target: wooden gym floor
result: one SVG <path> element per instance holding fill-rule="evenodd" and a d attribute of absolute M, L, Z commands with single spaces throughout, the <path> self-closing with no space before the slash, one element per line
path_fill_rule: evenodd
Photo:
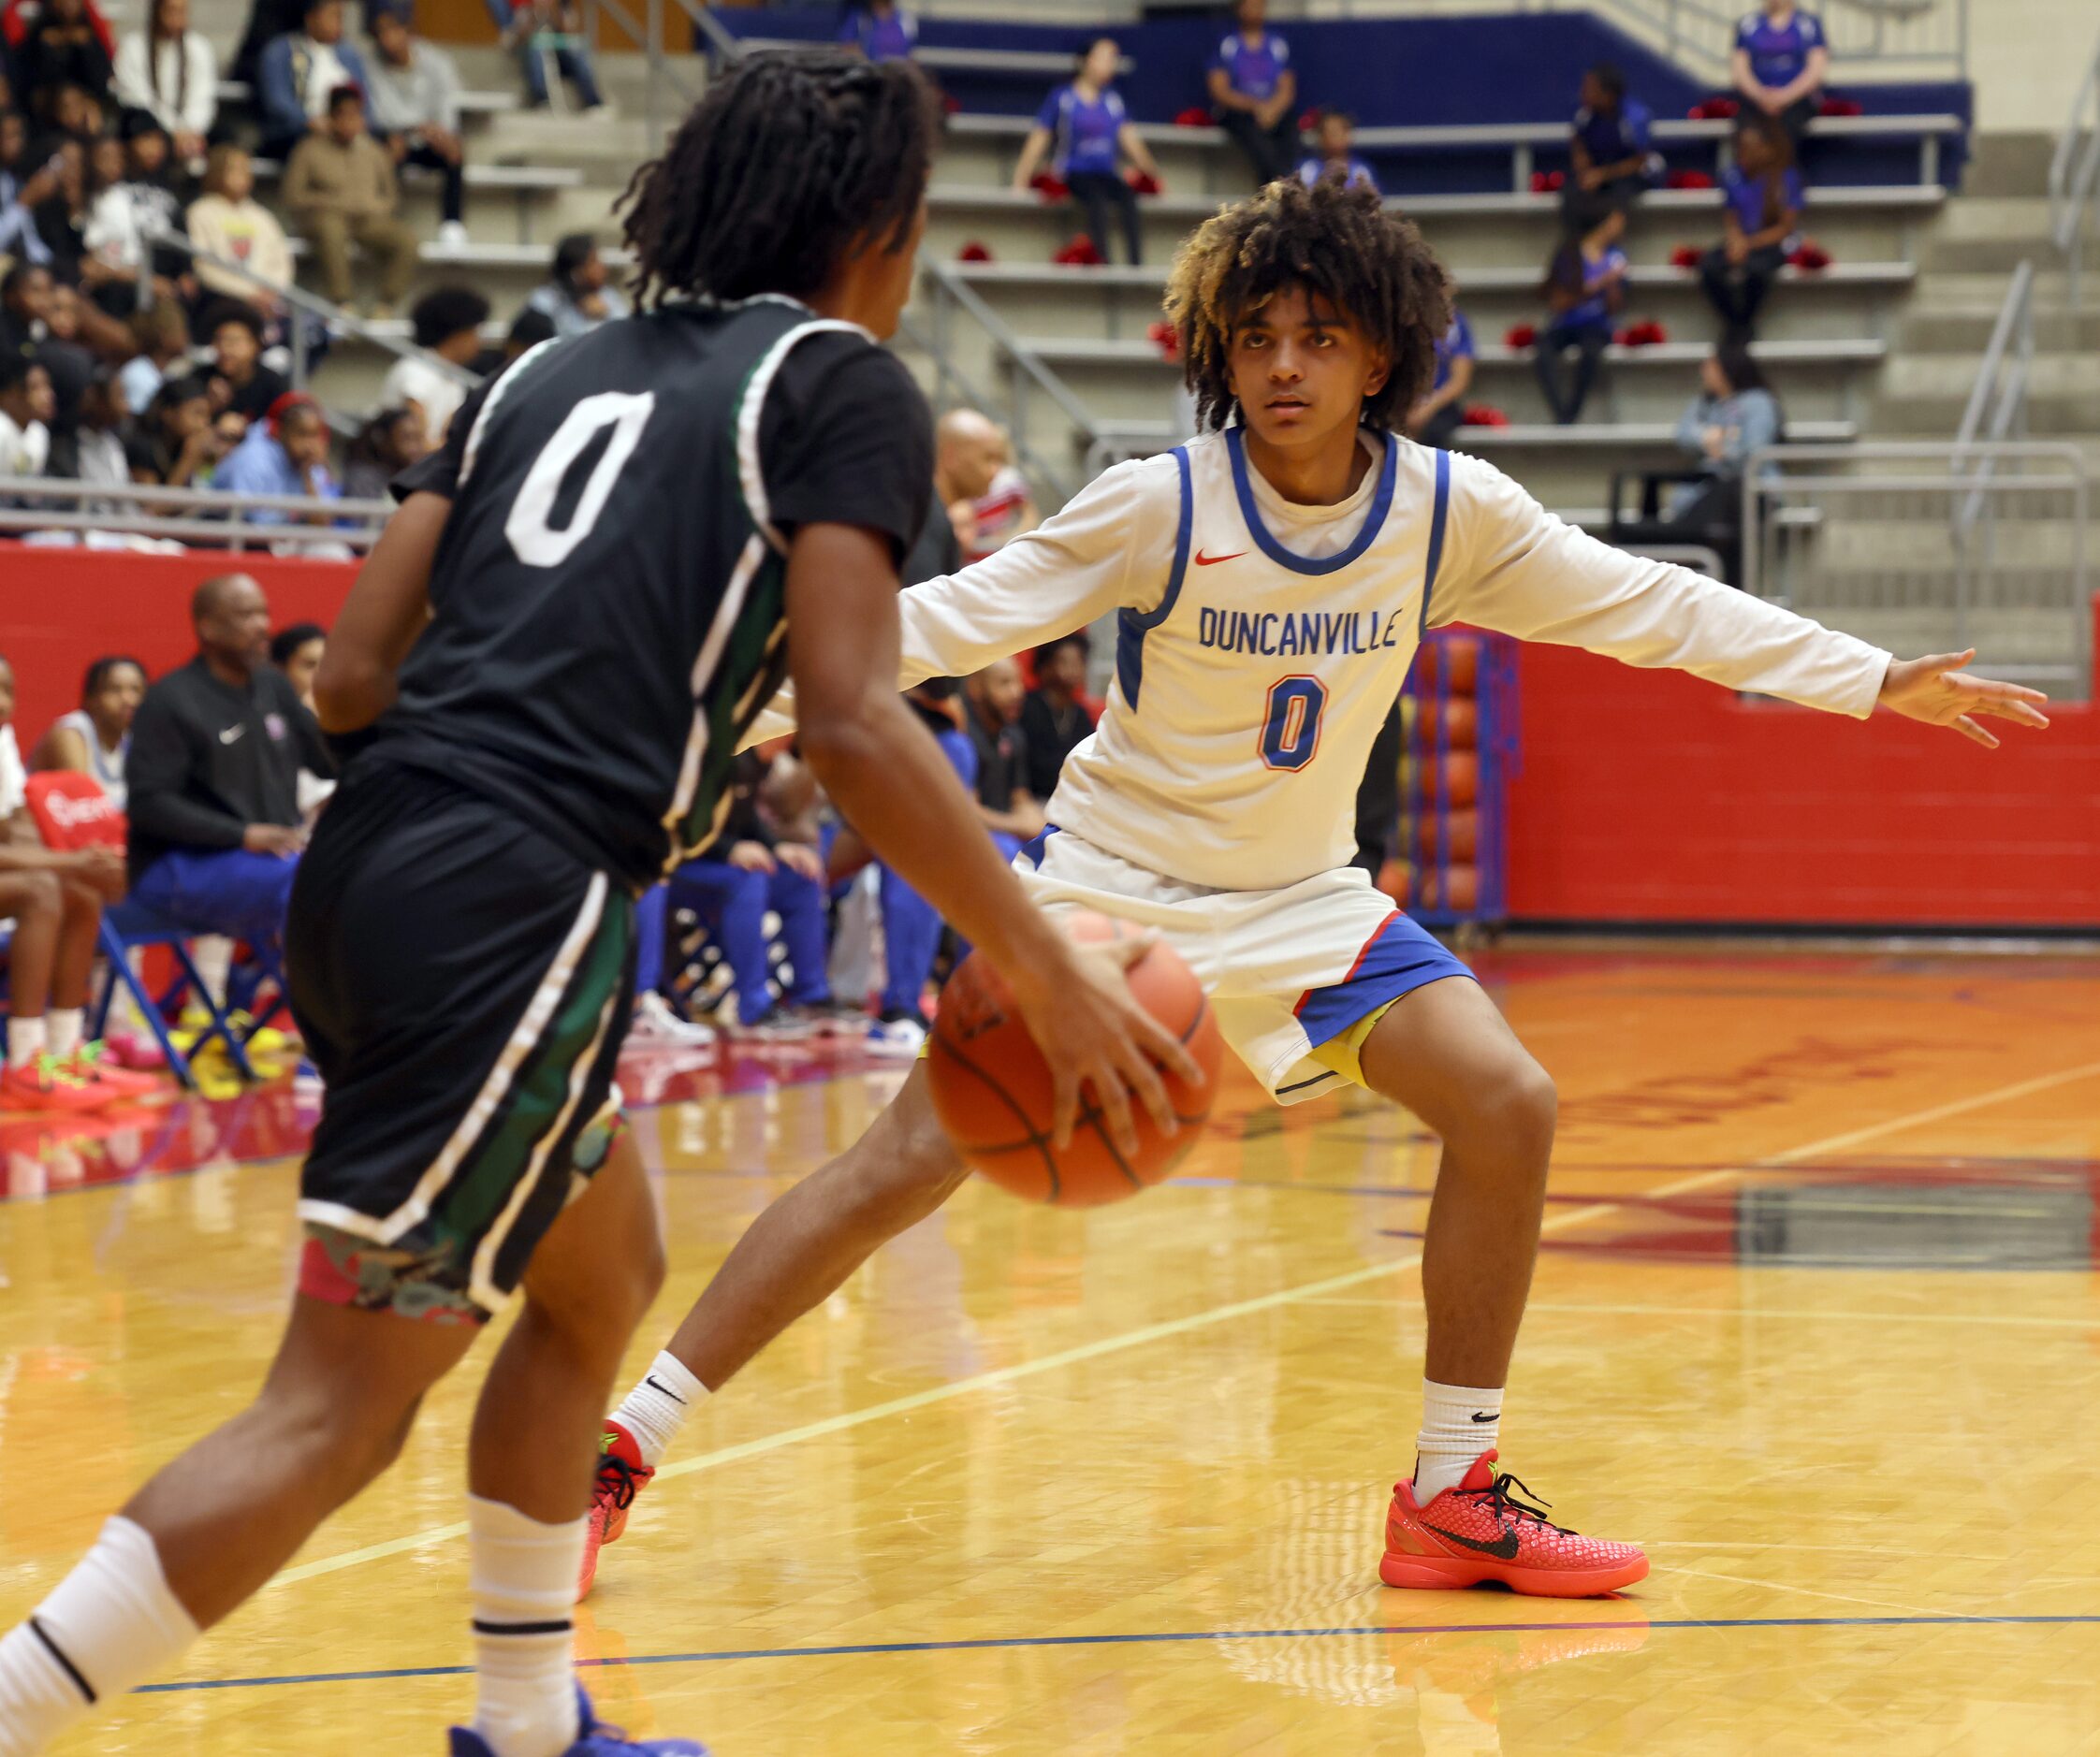
<path fill-rule="evenodd" d="M 607 1563 L 579 1630 L 603 1712 L 634 1730 L 706 1737 L 723 1757 L 910 1753 L 2100 1752 L 2100 964 L 2068 957 L 1923 958 L 1632 951 L 1491 956 L 1481 967 L 1564 1094 L 1546 1243 L 1504 1422 L 1507 1461 L 1576 1527 L 1650 1545 L 1652 1577 L 1615 1601 L 1390 1592 L 1375 1581 L 1382 1504 L 1411 1453 L 1421 1338 L 1416 1263 L 1436 1149 L 1404 1115 L 1345 1100 L 1278 1114 L 1237 1076 L 1183 1181 L 1092 1217 L 1032 1210 L 979 1186 L 882 1254 L 698 1419 Z M 277 1090 L 81 1140 L 0 1128 L 0 1622 L 26 1613 L 141 1475 L 243 1402 L 272 1348 L 296 1245 L 294 1101 Z M 470 1703 L 459 1455 L 476 1365 L 434 1397 L 401 1469 L 321 1533 L 286 1576 L 199 1646 L 180 1676 L 63 1749 L 157 1757 L 433 1754 Z M 637 1065 L 630 1092 L 671 1100 L 636 1112 L 664 1201 L 674 1276 L 631 1361 L 637 1372 L 752 1213 L 866 1125 L 898 1072 L 778 1054 L 714 1066 Z"/>

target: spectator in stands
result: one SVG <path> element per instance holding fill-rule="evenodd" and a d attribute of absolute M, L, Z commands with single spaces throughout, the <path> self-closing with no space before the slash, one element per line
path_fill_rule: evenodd
<path fill-rule="evenodd" d="M 1811 123 L 1819 112 L 1830 58 L 1821 20 L 1787 0 L 1763 0 L 1761 10 L 1743 16 L 1737 28 L 1731 65 L 1734 86 L 1751 107 L 1750 115 L 1772 117 L 1785 129 L 1797 153 Z"/>
<path fill-rule="evenodd" d="M 491 312 L 488 298 L 469 287 L 445 287 L 432 290 L 417 301 L 411 313 L 414 344 L 465 372 L 481 353 L 480 329 Z M 468 381 L 418 357 L 404 356 L 397 360 L 383 383 L 379 401 L 386 408 L 410 407 L 417 413 L 432 444 L 442 443 L 454 414 L 472 387 Z"/>
<path fill-rule="evenodd" d="M 71 437 L 70 467 L 66 473 L 87 486 L 127 487 L 132 481 L 125 439 L 130 416 L 121 380 L 112 369 L 98 367 L 82 395 L 76 428 Z M 127 510 L 128 502 L 107 499 L 84 502 L 84 511 L 102 513 Z"/>
<path fill-rule="evenodd" d="M 1024 143 L 1012 183 L 1016 192 L 1026 192 L 1047 153 L 1055 172 L 1083 207 L 1089 237 L 1103 262 L 1110 260 L 1109 209 L 1117 211 L 1131 265 L 1142 261 L 1142 232 L 1135 192 L 1119 172 L 1120 160 L 1126 156 L 1157 184 L 1164 185 L 1158 166 L 1130 120 L 1122 99 L 1112 87 L 1120 54 L 1114 39 L 1101 36 L 1082 54 L 1074 79 L 1047 95 Z"/>
<path fill-rule="evenodd" d="M 94 143 L 90 152 L 86 216 L 80 231 L 84 253 L 80 267 L 80 283 L 103 310 L 125 317 L 151 301 L 148 249 L 141 211 L 126 177 L 126 153 L 122 140 L 107 136 Z"/>
<path fill-rule="evenodd" d="M 126 407 L 133 412 L 145 412 L 168 378 L 186 361 L 192 346 L 187 321 L 180 305 L 172 300 L 160 300 L 133 317 L 130 327 L 136 351 L 120 371 Z"/>
<path fill-rule="evenodd" d="M 1570 236 L 1589 233 L 1614 212 L 1627 215 L 1658 176 L 1662 163 L 1651 145 L 1652 113 L 1645 105 L 1626 94 L 1625 75 L 1614 64 L 1598 63 L 1584 74 L 1570 138 L 1570 170 L 1562 196 L 1563 225 Z"/>
<path fill-rule="evenodd" d="M 895 0 L 866 0 L 866 4 L 849 7 L 837 38 L 840 43 L 855 48 L 870 62 L 910 59 L 915 49 L 918 32 L 917 15 L 897 4 Z"/>
<path fill-rule="evenodd" d="M 513 363 L 532 348 L 543 342 L 556 339 L 558 332 L 555 320 L 549 313 L 528 304 L 514 317 L 494 370 Z"/>
<path fill-rule="evenodd" d="M 353 241 L 376 261 L 381 287 L 371 314 L 389 317 L 413 279 L 418 254 L 415 234 L 398 216 L 399 186 L 390 153 L 366 131 L 363 97 L 356 86 L 342 86 L 329 102 L 326 127 L 301 139 L 287 167 L 283 195 L 312 243 L 327 297 L 337 305 L 348 304 L 356 288 L 350 252 Z"/>
<path fill-rule="evenodd" d="M 46 369 L 51 381 L 54 412 L 51 423 L 51 452 L 46 473 L 68 478 L 77 474 L 79 430 L 83 399 L 99 368 L 95 352 L 88 346 L 83 331 L 83 314 L 94 311 L 72 288 L 59 283 L 51 290 L 47 336 L 36 346 L 34 358 Z M 127 338 L 125 326 L 114 325 L 114 333 Z M 97 314 L 98 323 L 109 322 Z"/>
<path fill-rule="evenodd" d="M 1377 179 L 1365 162 L 1354 153 L 1353 119 L 1345 111 L 1328 108 L 1320 112 L 1314 127 L 1316 153 L 1303 160 L 1298 168 L 1298 177 L 1308 188 L 1326 176 L 1334 176 L 1351 187 L 1359 185 L 1378 193 Z"/>
<path fill-rule="evenodd" d="M 228 493 L 334 501 L 342 497 L 341 486 L 328 466 L 329 433 L 320 407 L 305 393 L 289 392 L 280 398 L 264 419 L 254 424 L 215 472 L 213 486 Z M 291 523 L 295 515 L 280 510 L 253 510 L 246 516 L 258 525 Z M 333 522 L 326 512 L 304 515 L 304 522 L 325 524 Z"/>
<path fill-rule="evenodd" d="M 281 290 L 291 284 L 295 270 L 289 240 L 276 216 L 253 197 L 255 176 L 250 153 L 236 144 L 223 143 L 211 149 L 202 195 L 188 210 L 186 224 L 190 239 L 199 249 L 226 262 L 239 265 L 239 270 L 201 262 L 196 266 L 196 276 L 206 289 L 248 303 L 270 319 L 281 318 L 284 310 Z"/>
<path fill-rule="evenodd" d="M 1699 472 L 1700 480 L 1677 484 L 1667 513 L 1670 522 L 1733 529 L 1740 526 L 1743 480 L 1749 457 L 1759 449 L 1782 442 L 1784 422 L 1780 404 L 1746 345 L 1740 341 L 1725 341 L 1701 366 L 1701 391 L 1687 407 L 1678 425 L 1676 442 Z"/>
<path fill-rule="evenodd" d="M 1236 0 L 1234 31 L 1222 40 L 1209 68 L 1207 82 L 1211 102 L 1225 129 L 1247 157 L 1258 187 L 1291 174 L 1299 160 L 1300 139 L 1296 118 L 1297 82 L 1284 38 L 1265 27 L 1266 0 Z"/>
<path fill-rule="evenodd" d="M 1780 272 L 1801 219 L 1805 191 L 1786 133 L 1772 118 L 1760 116 L 1742 119 L 1735 135 L 1735 162 L 1723 177 L 1725 239 L 1702 257 L 1699 271 L 1705 293 L 1723 324 L 1724 340 L 1747 341 L 1753 336 L 1757 315 Z"/>
<path fill-rule="evenodd" d="M 50 270 L 42 265 L 18 260 L 0 280 L 0 356 L 30 355 L 48 332 L 47 313 L 53 283 Z"/>
<path fill-rule="evenodd" d="M 577 232 L 560 239 L 553 257 L 550 280 L 529 295 L 526 306 L 551 318 L 556 335 L 563 339 L 588 333 L 605 322 L 629 315 L 632 308 L 624 294 L 610 283 L 609 273 L 591 234 Z"/>
<path fill-rule="evenodd" d="M 1464 424 L 1464 400 L 1472 386 L 1476 366 L 1476 344 L 1469 322 L 1454 303 L 1451 325 L 1435 347 L 1436 370 L 1431 389 L 1412 409 L 1406 424 L 1408 435 L 1423 444 L 1448 449 Z"/>
<path fill-rule="evenodd" d="M 975 756 L 975 791 L 983 821 L 1003 854 L 1010 859 L 1044 828 L 1043 802 L 1028 787 L 1029 754 L 1019 722 L 1026 691 L 1019 666 L 1014 660 L 1005 658 L 977 672 L 966 682 L 966 727 Z"/>
<path fill-rule="evenodd" d="M 12 919 L 13 932 L 7 954 L 8 985 L 6 1068 L 0 1075 L 0 1109 L 76 1112 L 104 1107 L 115 1094 L 98 1080 L 93 1056 L 82 1057 L 84 1014 L 103 903 L 121 899 L 125 890 L 123 862 L 107 847 L 64 852 L 46 848 L 25 809 L 26 776 L 12 724 L 16 690 L 12 667 L 0 661 L 0 918 Z"/>
<path fill-rule="evenodd" d="M 153 397 L 143 420 L 142 444 L 133 448 L 133 478 L 173 488 L 209 487 L 226 445 L 212 425 L 209 384 L 204 375 L 193 373 L 167 380 Z"/>
<path fill-rule="evenodd" d="M 80 707 L 66 713 L 53 722 L 34 749 L 30 766 L 36 771 L 73 771 L 91 775 L 121 812 L 127 805 L 126 768 L 132 723 L 147 686 L 147 675 L 140 662 L 127 656 L 114 655 L 96 659 L 88 667 L 83 681 Z"/>
<path fill-rule="evenodd" d="M 225 301 L 205 313 L 215 359 L 214 377 L 226 387 L 221 410 L 230 410 L 242 418 L 243 429 L 263 418 L 291 386 L 284 375 L 263 363 L 264 326 L 255 311 L 237 301 Z"/>
<path fill-rule="evenodd" d="M 582 32 L 582 17 L 571 0 L 486 0 L 504 44 L 518 55 L 530 106 L 543 109 L 549 102 L 547 61 L 553 61 L 555 74 L 573 83 L 580 108 L 586 111 L 599 109 L 604 103 Z"/>
<path fill-rule="evenodd" d="M 48 253 L 48 261 L 54 277 L 75 284 L 81 281 L 87 248 L 84 236 L 89 211 L 87 149 L 80 139 L 68 136 L 59 138 L 51 157 L 52 176 L 50 192 L 34 211 L 35 224 Z"/>
<path fill-rule="evenodd" d="M 34 95 L 53 94 L 65 84 L 78 85 L 100 102 L 109 99 L 114 76 L 111 53 L 106 42 L 107 27 L 92 17 L 84 0 L 44 0 L 15 54 L 16 77 L 22 89 Z"/>
<path fill-rule="evenodd" d="M 0 107 L 0 256 L 38 267 L 49 262 L 50 254 L 36 227 L 33 211 L 51 192 L 55 183 L 55 172 L 30 160 L 27 120 L 18 109 Z"/>
<path fill-rule="evenodd" d="M 59 139 L 72 139 L 83 148 L 105 132 L 104 100 L 79 83 L 67 80 L 55 87 L 31 91 L 31 109 L 49 125 L 47 135 L 34 149 L 46 156 Z"/>
<path fill-rule="evenodd" d="M 307 136 L 326 132 L 335 94 L 348 87 L 358 93 L 360 126 L 364 125 L 363 94 L 370 89 L 370 75 L 361 55 L 343 36 L 343 0 L 308 0 L 300 30 L 278 37 L 263 51 L 258 75 L 258 94 L 263 119 L 265 153 L 274 157 L 285 157 Z"/>
<path fill-rule="evenodd" d="M 308 0 L 252 0 L 248 21 L 226 78 L 257 87 L 261 59 L 270 44 L 287 34 L 297 35 L 302 24 Z"/>
<path fill-rule="evenodd" d="M 51 445 L 49 427 L 55 409 L 49 372 L 43 365 L 22 354 L 0 356 L 0 476 L 36 477 L 45 474 Z"/>
<path fill-rule="evenodd" d="M 1534 364 L 1538 380 L 1556 423 L 1570 426 L 1579 418 L 1612 335 L 1612 319 L 1623 303 L 1627 260 L 1616 242 L 1625 226 L 1624 215 L 1613 213 L 1582 240 L 1563 241 L 1552 259 L 1543 291 L 1553 315 L 1537 341 Z M 1579 356 L 1566 384 L 1561 372 L 1566 355 L 1571 352 Z"/>
<path fill-rule="evenodd" d="M 218 73 L 214 52 L 204 34 L 189 28 L 190 0 L 151 0 L 146 29 L 129 34 L 122 41 L 114 63 L 115 94 L 122 104 L 150 112 L 172 139 L 175 155 L 187 165 L 203 158 L 218 109 Z"/>
<path fill-rule="evenodd" d="M 319 624 L 308 621 L 289 625 L 270 637 L 270 660 L 292 685 L 303 705 L 313 710 L 313 684 L 326 647 L 327 631 Z"/>
<path fill-rule="evenodd" d="M 421 415 L 410 408 L 384 409 L 366 424 L 347 450 L 343 477 L 343 495 L 348 500 L 375 501 L 386 499 L 388 486 L 396 476 L 427 455 L 431 448 Z"/>
<path fill-rule="evenodd" d="M 976 561 L 1004 546 L 1011 539 L 1035 528 L 1041 520 L 1026 478 L 1014 462 L 1011 440 L 1004 429 L 994 428 L 997 436 L 996 469 L 986 487 L 970 504 L 970 541 L 963 547 L 965 562 Z"/>
<path fill-rule="evenodd" d="M 454 249 L 468 241 L 463 221 L 464 152 L 459 124 L 460 80 L 452 59 L 445 51 L 414 36 L 406 17 L 392 8 L 370 7 L 369 27 L 379 53 L 370 65 L 369 99 L 373 128 L 387 143 L 396 165 L 416 165 L 438 172 L 442 182 L 440 243 Z"/>
<path fill-rule="evenodd" d="M 952 526 L 962 561 L 973 561 L 999 548 L 1024 521 L 1032 529 L 1034 514 L 1025 481 L 1011 466 L 1009 442 L 1001 428 L 975 410 L 956 409 L 942 415 L 937 424 L 934 481 L 937 496 Z M 952 571 L 936 567 L 934 573 Z"/>
<path fill-rule="evenodd" d="M 1095 716 L 1085 699 L 1091 641 L 1083 630 L 1038 646 L 1033 657 L 1037 684 L 1022 704 L 1018 724 L 1025 743 L 1024 786 L 1032 798 L 1047 803 L 1054 791 L 1065 760 L 1095 729 Z"/>
<path fill-rule="evenodd" d="M 335 772 L 317 723 L 287 679 L 266 661 L 270 618 L 267 599 L 253 578 L 234 574 L 207 580 L 196 589 L 191 608 L 199 648 L 196 658 L 149 687 L 136 715 L 127 763 L 130 876 L 136 899 L 191 931 L 267 943 L 280 934 L 302 841 L 296 779 L 301 765 L 322 776 Z"/>

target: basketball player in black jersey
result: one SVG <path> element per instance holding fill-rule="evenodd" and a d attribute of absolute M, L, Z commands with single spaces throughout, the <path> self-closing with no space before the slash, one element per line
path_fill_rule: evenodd
<path fill-rule="evenodd" d="M 1131 1094 L 1172 1126 L 1154 1061 L 1186 1067 L 1186 1054 L 1132 1003 L 1113 963 L 1083 959 L 1024 902 L 944 758 L 897 697 L 897 565 L 930 504 L 931 419 L 910 377 L 872 339 L 891 333 L 910 289 L 937 125 L 929 90 L 908 65 L 824 53 L 752 58 L 720 80 L 629 193 L 642 314 L 532 352 L 462 407 L 446 447 L 396 486 L 404 500 L 345 603 L 314 690 L 322 723 L 357 750 L 300 869 L 286 938 L 293 1001 L 328 1097 L 301 1183 L 304 1265 L 284 1346 L 253 1407 L 164 1470 L 107 1527 L 93 1553 L 0 1648 L 0 1757 L 40 1751 L 67 1725 L 164 1667 L 271 1576 L 328 1515 L 386 1469 L 428 1389 L 466 1354 L 484 1321 L 522 1286 L 524 1309 L 491 1367 L 474 1423 L 468 1477 L 479 1703 L 453 1757 L 581 1757 L 698 1751 L 684 1740 L 634 1744 L 597 1723 L 571 1672 L 569 1619 L 592 1488 L 599 1418 L 622 1354 L 663 1274 L 652 1204 L 611 1082 L 633 986 L 632 894 L 711 835 L 740 733 L 792 675 L 807 761 L 857 830 L 1002 970 L 1059 1077 L 1064 1130 L 1086 1082 L 1127 1136 Z"/>

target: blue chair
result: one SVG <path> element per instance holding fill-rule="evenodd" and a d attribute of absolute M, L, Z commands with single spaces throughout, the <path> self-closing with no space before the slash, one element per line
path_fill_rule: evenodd
<path fill-rule="evenodd" d="M 210 1014 L 211 1022 L 196 1041 L 198 1051 L 215 1038 L 225 1042 L 229 1059 L 242 1079 L 252 1081 L 258 1077 L 245 1052 L 245 1038 L 233 1024 L 225 1006 L 213 996 L 194 962 L 187 943 L 194 933 L 130 898 L 103 909 L 98 938 L 109 974 L 91 1015 L 89 1037 L 102 1037 L 118 982 L 125 986 L 181 1084 L 194 1090 L 197 1085 L 188 1059 L 173 1040 L 164 1018 L 163 1008 L 130 969 L 128 954 L 135 948 L 164 944 L 171 950 L 182 973 L 175 994 L 187 990 Z M 273 949 L 257 948 L 257 957 L 283 995 L 283 978 Z M 277 1010 L 275 1001 L 263 1017 Z"/>

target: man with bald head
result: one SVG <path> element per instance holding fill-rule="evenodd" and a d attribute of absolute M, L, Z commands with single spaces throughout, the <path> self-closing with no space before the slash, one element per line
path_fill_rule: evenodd
<path fill-rule="evenodd" d="M 137 900 L 197 934 L 219 934 L 255 942 L 280 937 L 302 840 L 296 781 L 301 765 L 324 777 L 335 772 L 317 723 L 289 681 L 267 661 L 271 615 L 262 588 L 247 574 L 228 574 L 203 581 L 192 597 L 191 613 L 199 649 L 193 660 L 150 686 L 135 718 L 127 770 L 131 893 Z"/>
<path fill-rule="evenodd" d="M 937 425 L 935 479 L 938 497 L 948 512 L 965 563 L 978 560 L 1038 521 L 1026 481 L 1013 465 L 1011 442 L 1002 428 L 974 409 L 956 409 L 942 415 Z"/>

